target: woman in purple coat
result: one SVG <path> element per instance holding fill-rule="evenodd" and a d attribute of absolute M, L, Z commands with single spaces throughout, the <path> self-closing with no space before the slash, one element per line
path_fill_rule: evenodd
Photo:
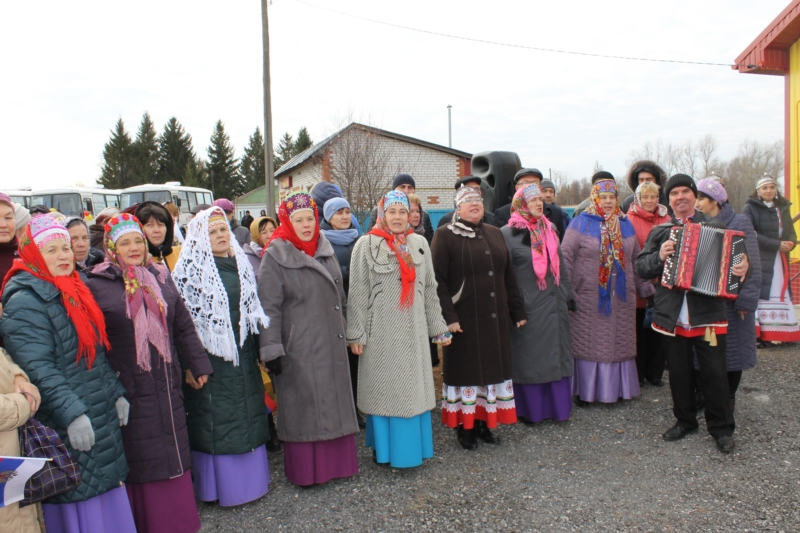
<path fill-rule="evenodd" d="M 126 390 L 130 408 L 128 424 L 122 427 L 122 438 L 129 469 L 126 486 L 138 533 L 193 533 L 201 529 L 190 472 L 191 460 L 185 410 L 181 392 L 183 367 L 197 377 L 194 383 L 200 388 L 212 371 L 212 367 L 189 314 L 165 265 L 152 261 L 141 225 L 135 215 L 123 214 L 111 219 L 105 226 L 105 261 L 90 271 L 88 285 L 104 315 L 111 349 L 107 353 L 108 361 Z"/>
<path fill-rule="evenodd" d="M 634 276 L 634 265 L 640 251 L 634 228 L 619 209 L 617 184 L 609 172 L 598 172 L 592 180 L 594 184 L 589 207 L 571 222 L 562 243 L 562 252 L 577 304 L 577 310 L 570 315 L 574 364 L 573 392 L 578 406 L 585 406 L 590 402 L 616 403 L 620 398 L 629 399 L 640 394 L 640 389 L 636 364 L 636 296 L 638 288 L 640 297 L 645 298 L 653 295 L 656 288 L 648 281 L 643 281 Z"/>

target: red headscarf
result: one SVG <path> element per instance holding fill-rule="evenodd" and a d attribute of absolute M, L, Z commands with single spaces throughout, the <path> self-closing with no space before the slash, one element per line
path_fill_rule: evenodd
<path fill-rule="evenodd" d="M 106 332 L 104 316 L 88 288 L 81 280 L 76 269 L 69 276 L 53 276 L 50 272 L 38 247 L 33 241 L 30 224 L 19 244 L 19 259 L 14 260 L 12 267 L 6 275 L 3 282 L 3 290 L 8 281 L 15 274 L 22 271 L 27 272 L 38 278 L 55 286 L 61 294 L 62 303 L 77 332 L 78 344 L 76 365 L 83 356 L 87 359 L 87 366 L 91 369 L 96 356 L 97 344 L 101 343 L 106 349 L 110 348 Z"/>
<path fill-rule="evenodd" d="M 408 309 L 412 307 L 414 299 L 414 286 L 416 278 L 416 269 L 406 243 L 406 237 L 415 231 L 409 226 L 404 233 L 396 234 L 387 229 L 384 212 L 385 204 L 389 198 L 389 205 L 397 203 L 403 205 L 409 212 L 409 205 L 407 197 L 402 193 L 395 191 L 391 191 L 379 201 L 375 227 L 368 233 L 384 238 L 389 248 L 397 257 L 401 276 L 401 286 L 400 309 Z"/>
<path fill-rule="evenodd" d="M 317 250 L 320 231 L 316 203 L 311 196 L 303 192 L 298 192 L 290 195 L 279 205 L 278 216 L 280 225 L 273 233 L 270 240 L 265 249 L 275 241 L 281 239 L 288 241 L 298 249 L 313 258 Z M 310 209 L 314 212 L 315 222 L 314 232 L 310 241 L 306 242 L 299 239 L 289 218 L 295 211 Z"/>

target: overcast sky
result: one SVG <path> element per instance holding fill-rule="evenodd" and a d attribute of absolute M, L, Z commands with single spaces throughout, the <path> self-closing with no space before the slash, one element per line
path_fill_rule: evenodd
<path fill-rule="evenodd" d="M 509 48 L 424 34 L 347 17 L 313 5 L 405 26 L 478 39 L 579 52 L 730 64 L 787 4 L 787 0 L 596 1 L 276 0 L 269 6 L 274 138 L 306 126 L 316 142 L 332 132 L 337 121 L 350 114 L 381 128 L 440 144 L 447 145 L 447 104 L 453 105 L 453 147 L 464 151 L 507 150 L 518 152 L 525 166 L 558 169 L 577 179 L 590 174 L 595 160 L 612 172 L 623 173 L 631 151 L 647 141 L 681 142 L 711 133 L 718 137 L 721 157 L 733 157 L 740 142 L 748 138 L 769 142 L 783 138 L 783 77 L 739 74 L 727 66 L 704 66 L 595 58 Z M 222 119 L 239 156 L 250 135 L 263 121 L 261 16 L 259 0 L 104 0 L 88 1 L 0 0 L 0 187 L 91 184 L 101 173 L 103 148 L 118 117 L 134 135 L 144 111 L 150 112 L 159 133 L 170 116 L 179 118 L 193 138 L 195 150 L 204 157 L 216 119 Z"/>

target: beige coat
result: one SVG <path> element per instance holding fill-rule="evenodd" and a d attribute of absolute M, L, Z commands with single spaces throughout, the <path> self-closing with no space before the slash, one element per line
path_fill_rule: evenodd
<path fill-rule="evenodd" d="M 22 394 L 15 393 L 13 383 L 16 376 L 21 376 L 27 380 L 27 376 L 17 365 L 13 363 L 5 350 L 0 348 L 0 456 L 20 456 L 18 430 L 29 418 L 31 414 L 28 402 Z M 3 533 L 39 533 L 40 529 L 37 521 L 36 506 L 26 506 L 20 510 L 18 502 L 8 506 L 0 508 L 0 521 Z"/>

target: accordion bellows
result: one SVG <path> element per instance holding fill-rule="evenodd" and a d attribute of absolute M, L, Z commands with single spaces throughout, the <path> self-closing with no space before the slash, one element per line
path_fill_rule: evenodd
<path fill-rule="evenodd" d="M 704 295 L 729 299 L 737 298 L 741 283 L 739 276 L 733 275 L 732 268 L 742 262 L 745 251 L 743 232 L 716 228 L 700 224 L 689 223 L 682 226 L 676 226 L 671 229 L 670 239 L 675 242 L 675 253 L 666 260 L 662 278 L 662 285 L 670 289 L 677 288 Z"/>

